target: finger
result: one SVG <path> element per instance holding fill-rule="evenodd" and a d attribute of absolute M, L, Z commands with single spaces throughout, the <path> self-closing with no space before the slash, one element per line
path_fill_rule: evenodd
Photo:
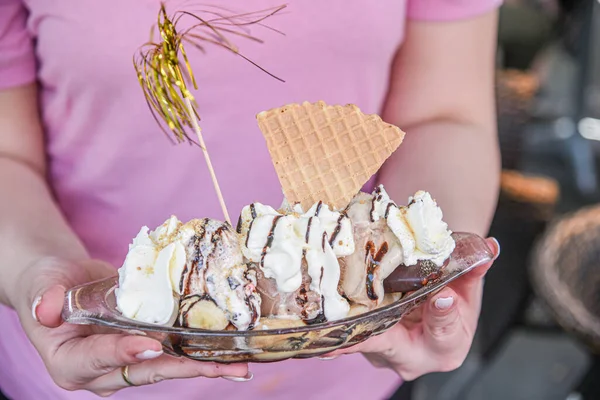
<path fill-rule="evenodd" d="M 22 301 L 14 307 L 18 309 L 30 308 L 33 319 L 48 327 L 56 327 L 62 323 L 61 314 L 66 289 L 95 279 L 115 275 L 115 270 L 110 265 L 100 261 L 92 260 L 85 260 L 78 264 L 57 258 L 47 258 L 39 262 L 25 271 L 21 280 L 25 286 L 22 291 L 26 295 L 21 297 Z"/>
<path fill-rule="evenodd" d="M 33 300 L 32 307 L 32 317 L 42 325 L 51 328 L 60 326 L 62 323 L 62 319 L 61 314 L 63 306 L 66 289 L 61 285 L 56 285 L 51 287 L 44 293 Z"/>
<path fill-rule="evenodd" d="M 476 280 L 483 277 L 491 267 L 494 261 L 499 257 L 500 253 L 500 245 L 496 238 L 487 238 L 486 242 L 492 251 L 493 257 L 492 262 L 486 263 L 486 264 L 476 268 L 469 272 L 465 277 L 469 280 Z"/>
<path fill-rule="evenodd" d="M 423 347 L 431 353 L 446 358 L 453 353 L 462 351 L 470 345 L 472 333 L 465 331 L 458 304 L 460 299 L 456 292 L 447 287 L 431 299 L 424 310 L 423 315 Z"/>
<path fill-rule="evenodd" d="M 128 378 L 130 382 L 137 386 L 147 385 L 157 383 L 165 380 L 201 377 L 213 378 L 222 377 L 232 378 L 239 381 L 250 380 L 252 376 L 248 369 L 248 364 L 220 364 L 212 362 L 204 362 L 196 361 L 181 357 L 177 358 L 168 355 L 164 355 L 156 359 L 128 367 Z M 109 391 L 116 391 L 130 386 L 123 378 L 121 369 L 119 368 L 112 372 L 95 380 L 88 385 L 88 389 L 96 392 Z"/>
<path fill-rule="evenodd" d="M 493 260 L 490 262 L 478 267 L 448 285 L 457 292 L 460 297 L 466 301 L 466 303 L 473 305 L 477 305 L 476 315 L 479 315 L 479 305 L 483 292 L 483 278 L 496 260 L 500 253 L 500 247 L 497 240 L 493 238 L 488 238 L 486 240 L 493 254 Z"/>
<path fill-rule="evenodd" d="M 61 370 L 56 373 L 61 381 L 78 385 L 84 384 L 122 366 L 136 364 L 162 355 L 162 345 L 156 340 L 140 336 L 120 334 L 102 334 L 93 335 L 83 338 L 79 337 L 65 342 L 56 350 L 52 360 L 52 365 L 62 365 Z"/>

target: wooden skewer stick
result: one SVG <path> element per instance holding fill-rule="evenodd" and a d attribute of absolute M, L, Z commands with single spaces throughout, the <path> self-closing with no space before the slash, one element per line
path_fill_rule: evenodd
<path fill-rule="evenodd" d="M 220 203 L 225 220 L 231 225 L 231 222 L 223 196 L 221 192 L 219 184 L 208 153 L 195 112 L 190 100 L 187 96 L 185 99 L 185 103 L 189 113 L 193 128 L 197 136 L 208 167 L 219 202 Z"/>

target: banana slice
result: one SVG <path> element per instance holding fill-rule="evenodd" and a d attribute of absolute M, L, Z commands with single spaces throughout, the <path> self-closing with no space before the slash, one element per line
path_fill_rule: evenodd
<path fill-rule="evenodd" d="M 179 322 L 182 327 L 186 327 L 210 330 L 223 330 L 230 324 L 225 314 L 215 303 L 210 297 L 206 296 L 193 295 L 182 300 L 179 312 Z"/>

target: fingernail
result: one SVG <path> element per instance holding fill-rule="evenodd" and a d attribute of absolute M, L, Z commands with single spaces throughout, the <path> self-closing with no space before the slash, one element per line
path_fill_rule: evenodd
<path fill-rule="evenodd" d="M 493 237 L 491 239 L 493 240 L 496 246 L 497 250 L 497 252 L 493 260 L 495 261 L 499 256 L 501 251 L 500 245 L 497 239 Z"/>
<path fill-rule="evenodd" d="M 320 360 L 327 361 L 327 360 L 331 360 L 335 359 L 339 357 L 339 355 L 335 355 L 337 356 L 332 356 L 316 357 Z"/>
<path fill-rule="evenodd" d="M 37 322 L 39 322 L 39 320 L 37 314 L 37 309 L 41 303 L 42 299 L 42 296 L 37 296 L 34 300 L 32 304 L 32 308 L 31 310 L 33 319 Z"/>
<path fill-rule="evenodd" d="M 222 376 L 222 378 L 230 381 L 237 382 L 245 382 L 249 381 L 253 379 L 253 373 L 249 371 L 245 377 L 227 376 Z"/>
<path fill-rule="evenodd" d="M 435 307 L 440 310 L 447 310 L 452 306 L 454 302 L 454 298 L 452 297 L 448 297 L 444 298 L 439 298 L 435 300 Z"/>
<path fill-rule="evenodd" d="M 140 360 L 149 360 L 154 359 L 162 355 L 163 351 L 161 350 L 157 351 L 151 350 L 147 350 L 140 353 L 136 354 L 136 358 Z"/>

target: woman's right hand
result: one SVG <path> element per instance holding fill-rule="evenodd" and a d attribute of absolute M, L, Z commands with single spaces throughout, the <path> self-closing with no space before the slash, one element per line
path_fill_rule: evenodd
<path fill-rule="evenodd" d="M 236 381 L 249 380 L 252 376 L 246 364 L 225 365 L 173 357 L 163 354 L 161 343 L 153 339 L 141 336 L 113 333 L 100 333 L 96 327 L 63 323 L 61 313 L 66 289 L 87 282 L 115 275 L 115 269 L 103 262 L 91 260 L 75 263 L 55 258 L 44 258 L 29 266 L 21 275 L 10 301 L 17 311 L 23 328 L 41 356 L 50 374 L 57 385 L 67 390 L 87 390 L 104 397 L 129 386 L 121 374 L 121 367 L 128 366 L 129 381 L 136 385 L 147 385 L 167 379 L 202 377 L 221 377 Z"/>

